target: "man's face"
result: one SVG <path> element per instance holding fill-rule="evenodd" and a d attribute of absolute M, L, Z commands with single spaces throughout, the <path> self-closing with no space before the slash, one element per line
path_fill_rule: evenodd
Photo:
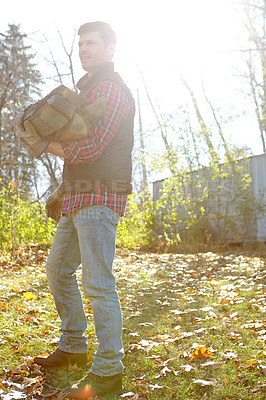
<path fill-rule="evenodd" d="M 80 35 L 79 44 L 79 54 L 81 62 L 83 69 L 87 71 L 90 76 L 96 67 L 101 64 L 112 60 L 112 58 L 114 51 L 114 44 L 106 45 L 101 37 L 100 32 L 93 31 L 91 32 L 84 33 Z"/>

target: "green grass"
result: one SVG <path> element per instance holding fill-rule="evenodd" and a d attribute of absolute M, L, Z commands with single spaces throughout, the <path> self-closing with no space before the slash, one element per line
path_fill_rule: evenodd
<path fill-rule="evenodd" d="M 124 319 L 123 338 L 125 357 L 124 392 L 134 392 L 125 399 L 180 399 L 251 400 L 265 399 L 266 352 L 265 348 L 266 332 L 265 257 L 262 253 L 242 253 L 158 254 L 135 252 L 118 249 L 114 266 Z M 3 255 L 0 265 L 2 277 L 0 302 L 1 336 L 0 342 L 1 392 L 10 391 L 12 382 L 22 384 L 31 399 L 57 399 L 56 389 L 61 389 L 82 376 L 84 371 L 55 370 L 48 373 L 41 371 L 32 364 L 32 358 L 40 353 L 53 351 L 60 336 L 59 321 L 45 276 L 45 265 L 46 253 L 40 252 L 21 254 L 19 260 L 9 261 Z M 84 305 L 88 319 L 87 333 L 89 345 L 88 360 L 90 365 L 97 346 L 90 303 L 84 299 Z M 107 395 L 106 400 L 120 397 Z M 43 396 L 54 393 L 49 397 Z"/>

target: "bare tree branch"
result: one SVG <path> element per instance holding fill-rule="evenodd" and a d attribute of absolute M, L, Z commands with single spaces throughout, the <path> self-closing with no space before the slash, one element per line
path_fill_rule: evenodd
<path fill-rule="evenodd" d="M 227 143 L 225 139 L 221 125 L 217 117 L 216 112 L 211 102 L 207 96 L 204 85 L 203 80 L 202 78 L 202 88 L 205 99 L 209 105 L 211 109 L 213 116 L 214 119 L 218 128 L 219 134 L 223 144 L 226 154 L 227 157 L 229 161 L 231 160 L 231 156 L 229 151 Z"/>
<path fill-rule="evenodd" d="M 73 51 L 75 38 L 76 36 L 76 32 L 75 30 L 74 34 L 71 47 L 70 52 L 68 52 L 65 45 L 61 34 L 59 30 L 58 31 L 58 32 L 61 42 L 62 45 L 66 55 L 67 55 L 69 61 L 69 65 L 72 81 L 73 88 L 76 92 L 77 91 L 75 83 L 74 74 L 72 58 Z"/>
<path fill-rule="evenodd" d="M 180 77 L 185 87 L 186 87 L 190 94 L 194 107 L 200 127 L 204 137 L 209 150 L 210 155 L 213 162 L 213 163 L 217 163 L 218 161 L 218 155 L 212 143 L 209 133 L 209 131 L 206 125 L 202 116 L 195 96 L 194 93 L 190 87 L 188 83 L 182 74 L 180 74 Z"/>
<path fill-rule="evenodd" d="M 168 142 L 166 133 L 163 130 L 163 126 L 152 101 L 146 84 L 144 77 L 141 70 L 139 69 L 143 82 L 145 88 L 146 94 L 153 111 L 160 129 L 162 139 L 163 139 L 166 149 L 169 149 L 170 147 Z"/>
<path fill-rule="evenodd" d="M 145 152 L 144 135 L 142 125 L 141 109 L 140 104 L 139 91 L 137 88 L 137 100 L 138 104 L 139 120 L 139 132 L 141 148 L 141 163 L 142 179 L 143 193 L 147 187 L 147 172 L 145 158 Z"/>
<path fill-rule="evenodd" d="M 254 9 L 258 9 L 262 11 L 265 11 L 265 6 L 264 8 L 259 6 L 255 4 L 250 3 L 247 1 L 248 2 L 241 1 L 231 0 L 232 2 L 232 3 L 246 6 L 256 8 Z"/>
<path fill-rule="evenodd" d="M 47 44 L 50 54 L 50 55 L 52 59 L 52 64 L 56 70 L 57 74 L 57 76 L 59 79 L 60 84 L 63 84 L 62 77 L 62 76 L 59 71 L 56 60 L 55 59 L 53 53 L 51 49 L 48 41 L 45 35 L 44 34 L 44 38 Z"/>

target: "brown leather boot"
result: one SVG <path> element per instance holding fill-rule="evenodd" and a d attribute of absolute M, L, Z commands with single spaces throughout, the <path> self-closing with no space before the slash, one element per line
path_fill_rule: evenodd
<path fill-rule="evenodd" d="M 72 365 L 78 364 L 76 365 L 80 367 L 85 367 L 87 363 L 87 353 L 71 353 L 65 352 L 59 349 L 57 349 L 47 357 L 42 357 L 38 356 L 34 358 L 34 362 L 44 368 L 53 368 L 68 367 L 70 363 Z"/>
<path fill-rule="evenodd" d="M 99 376 L 94 374 L 90 372 L 78 383 L 68 387 L 62 390 L 61 393 L 62 398 L 68 397 L 66 399 L 77 400 L 86 400 L 90 398 L 94 398 L 98 395 L 112 394 L 113 393 L 117 394 L 121 394 L 122 390 L 122 373 L 117 374 L 112 376 Z"/>

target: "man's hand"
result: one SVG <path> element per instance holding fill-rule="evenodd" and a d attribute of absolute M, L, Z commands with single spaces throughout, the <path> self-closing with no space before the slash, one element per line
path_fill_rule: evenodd
<path fill-rule="evenodd" d="M 68 158 L 63 151 L 61 144 L 58 142 L 50 142 L 45 151 L 45 153 L 50 153 L 57 156 L 61 157 L 67 160 L 69 160 L 69 156 Z"/>

